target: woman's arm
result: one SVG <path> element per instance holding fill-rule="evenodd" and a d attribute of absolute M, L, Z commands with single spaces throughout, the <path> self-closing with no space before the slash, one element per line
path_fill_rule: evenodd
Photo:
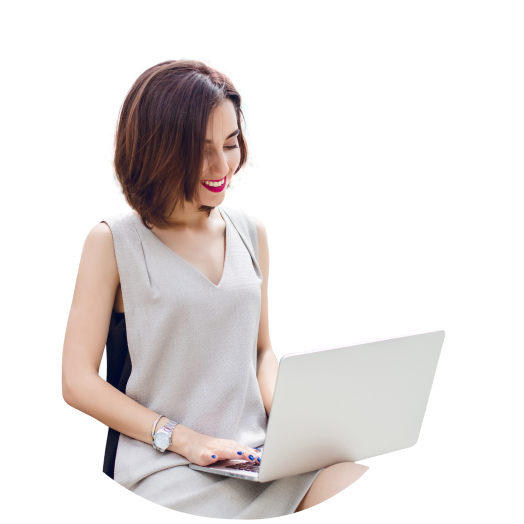
<path fill-rule="evenodd" d="M 75 386 L 64 392 L 64 399 L 71 406 L 89 415 L 119 432 L 146 443 L 151 444 L 151 428 L 158 415 L 154 412 L 137 403 L 104 380 L 96 373 L 85 373 Z M 189 438 L 187 427 L 178 424 L 172 434 L 172 443 L 167 449 L 185 456 L 184 450 Z M 157 423 L 156 430 L 160 429 L 170 420 L 163 416 Z"/>
<path fill-rule="evenodd" d="M 151 428 L 158 414 L 139 404 L 104 380 L 99 375 L 99 369 L 106 342 L 116 291 L 120 282 L 111 232 L 106 224 L 100 223 L 91 230 L 87 236 L 83 249 L 64 341 L 62 367 L 62 388 L 64 400 L 73 407 L 87 414 L 115 430 L 132 438 L 151 444 Z M 172 443 L 167 449 L 185 456 L 188 452 L 188 446 L 199 434 L 179 423 L 172 432 Z M 170 420 L 164 416 L 158 421 L 156 429 L 160 429 Z"/>
<path fill-rule="evenodd" d="M 258 352 L 258 356 L 257 371 L 258 381 L 265 409 L 268 415 L 270 414 L 275 388 L 279 364 L 276 356 L 271 347 L 270 347 Z"/>

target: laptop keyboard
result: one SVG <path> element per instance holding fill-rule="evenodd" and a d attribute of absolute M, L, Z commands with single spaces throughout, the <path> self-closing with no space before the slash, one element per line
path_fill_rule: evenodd
<path fill-rule="evenodd" d="M 254 472 L 258 472 L 259 470 L 260 465 L 257 463 L 245 462 L 243 463 L 239 463 L 232 465 L 224 466 L 227 468 L 246 471 Z"/>

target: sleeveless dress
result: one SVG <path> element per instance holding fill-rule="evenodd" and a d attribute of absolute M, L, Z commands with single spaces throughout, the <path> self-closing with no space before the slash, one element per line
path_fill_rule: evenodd
<path fill-rule="evenodd" d="M 192 265 L 169 248 L 130 211 L 103 220 L 111 229 L 120 279 L 125 313 L 113 313 L 107 340 L 107 381 L 140 404 L 205 435 L 237 441 L 251 447 L 263 448 L 268 420 L 257 380 L 257 343 L 261 303 L 262 274 L 258 264 L 258 241 L 256 224 L 244 211 L 218 206 L 226 225 L 226 247 L 223 273 L 218 287 Z M 159 452 L 150 445 L 109 428 L 104 459 L 104 472 L 127 489 L 159 505 L 196 516 L 232 519 L 260 519 L 292 514 L 321 470 L 317 470 L 264 483 L 249 481 L 190 469 L 186 458 L 174 452 Z"/>

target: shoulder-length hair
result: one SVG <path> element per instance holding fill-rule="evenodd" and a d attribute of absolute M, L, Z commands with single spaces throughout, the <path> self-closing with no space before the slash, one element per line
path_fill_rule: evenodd
<path fill-rule="evenodd" d="M 115 140 L 114 166 L 117 179 L 121 186 L 127 203 L 140 215 L 145 226 L 150 229 L 154 226 L 161 229 L 171 227 L 171 222 L 168 217 L 179 204 L 183 210 L 184 203 L 197 201 L 204 160 L 204 147 L 209 116 L 215 107 L 227 99 L 231 101 L 235 107 L 239 132 L 237 136 L 240 150 L 240 162 L 235 174 L 246 164 L 248 150 L 241 124 L 245 120 L 241 107 L 241 97 L 228 77 L 199 61 L 185 60 L 172 60 L 153 66 L 140 75 L 128 93 L 120 111 Z M 209 215 L 213 208 L 201 205 L 199 209 Z"/>

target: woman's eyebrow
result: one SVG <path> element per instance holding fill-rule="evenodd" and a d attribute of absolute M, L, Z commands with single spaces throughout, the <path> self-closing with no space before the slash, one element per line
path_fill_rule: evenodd
<path fill-rule="evenodd" d="M 240 131 L 241 130 L 237 129 L 231 133 L 226 139 L 226 140 L 238 134 Z M 212 143 L 212 141 L 206 138 L 205 143 Z"/>

